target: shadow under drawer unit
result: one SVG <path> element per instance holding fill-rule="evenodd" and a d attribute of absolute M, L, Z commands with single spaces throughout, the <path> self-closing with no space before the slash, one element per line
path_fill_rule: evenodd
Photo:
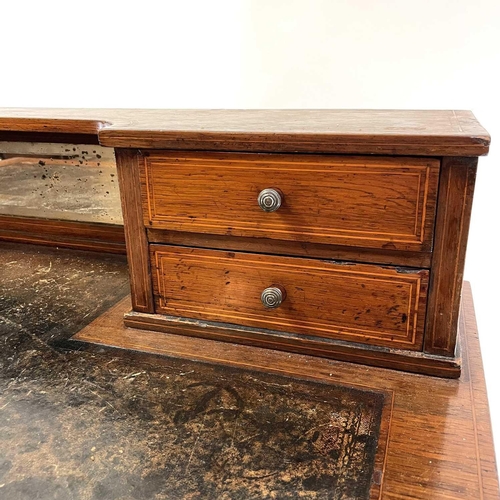
<path fill-rule="evenodd" d="M 126 326 L 223 340 L 447 377 L 459 377 L 461 364 L 456 334 L 467 236 L 478 156 L 488 152 L 489 137 L 470 112 L 328 111 L 241 112 L 213 112 L 214 122 L 181 127 L 179 120 L 156 131 L 138 131 L 135 136 L 108 139 L 116 152 L 131 278 L 133 310 L 125 318 Z"/>

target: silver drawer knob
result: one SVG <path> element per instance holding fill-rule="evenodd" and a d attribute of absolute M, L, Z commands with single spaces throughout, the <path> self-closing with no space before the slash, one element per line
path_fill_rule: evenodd
<path fill-rule="evenodd" d="M 271 309 L 279 307 L 286 298 L 286 293 L 283 287 L 276 286 L 272 286 L 267 288 L 262 292 L 261 297 L 261 301 L 263 305 L 267 308 Z"/>
<path fill-rule="evenodd" d="M 266 212 L 273 212 L 279 209 L 282 203 L 282 196 L 281 192 L 275 189 L 271 188 L 266 188 L 259 193 L 258 198 L 258 203 L 261 209 Z"/>

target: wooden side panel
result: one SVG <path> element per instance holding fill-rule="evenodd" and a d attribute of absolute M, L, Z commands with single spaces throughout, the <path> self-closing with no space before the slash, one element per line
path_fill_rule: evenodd
<path fill-rule="evenodd" d="M 124 233 L 122 226 L 99 223 L 45 219 L 0 215 L 0 240 L 11 241 L 85 250 L 123 254 L 126 253 Z"/>
<path fill-rule="evenodd" d="M 116 156 L 117 170 L 120 189 L 121 199 L 130 276 L 132 304 L 134 310 L 140 312 L 154 312 L 154 307 L 150 267 L 148 252 L 148 244 L 145 227 L 143 223 L 142 214 L 139 171 L 139 153 L 134 150 L 127 150 L 117 149 L 115 152 Z"/>
<path fill-rule="evenodd" d="M 435 233 L 435 243 L 431 267 L 430 285 L 424 350 L 429 353 L 451 356 L 455 353 L 460 300 L 467 241 L 476 173 L 477 158 L 445 157 L 442 162 L 439 191 L 438 208 Z"/>
<path fill-rule="evenodd" d="M 154 269 L 154 287 L 156 299 L 156 312 L 169 315 L 227 323 L 311 336 L 345 340 L 368 344 L 418 350 L 422 346 L 428 270 L 403 270 L 372 265 L 364 265 L 239 253 L 152 245 L 151 252 Z M 263 290 L 274 285 L 285 291 L 286 297 L 280 306 L 274 309 L 265 308 L 260 300 Z"/>
<path fill-rule="evenodd" d="M 433 229 L 439 172 L 439 160 L 435 159 L 249 154 L 169 152 L 151 152 L 146 156 L 142 173 L 144 221 L 151 228 L 200 233 L 263 238 L 313 243 L 408 251 L 429 251 L 432 246 Z M 259 206 L 257 200 L 259 193 L 266 188 L 273 188 L 283 192 L 282 206 L 274 212 L 264 212 Z"/>

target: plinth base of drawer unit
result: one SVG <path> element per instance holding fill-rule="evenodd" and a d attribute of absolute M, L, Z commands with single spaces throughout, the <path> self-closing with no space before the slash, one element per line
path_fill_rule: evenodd
<path fill-rule="evenodd" d="M 134 328 L 235 343 L 291 352 L 316 356 L 338 360 L 435 376 L 450 378 L 459 378 L 461 371 L 461 359 L 459 345 L 456 357 L 437 356 L 413 351 L 372 346 L 286 333 L 268 330 L 245 327 L 229 324 L 203 321 L 157 314 L 148 314 L 131 311 L 124 316 L 125 326 Z"/>

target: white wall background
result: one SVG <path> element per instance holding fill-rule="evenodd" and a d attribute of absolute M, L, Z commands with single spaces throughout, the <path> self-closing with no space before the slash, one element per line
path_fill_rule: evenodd
<path fill-rule="evenodd" d="M 378 0 L 238 0 L 88 1 L 4 1 L 0 3 L 0 106 L 65 107 L 239 108 L 342 108 L 471 109 L 494 138 L 489 157 L 480 159 L 465 277 L 472 281 L 496 441 L 500 451 L 500 362 L 499 292 L 500 274 L 498 235 L 500 227 L 500 97 L 500 2 L 496 0 Z"/>

